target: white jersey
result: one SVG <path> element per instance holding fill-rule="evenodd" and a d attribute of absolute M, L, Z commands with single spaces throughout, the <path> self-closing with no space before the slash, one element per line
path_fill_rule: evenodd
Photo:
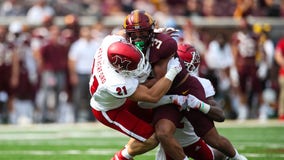
<path fill-rule="evenodd" d="M 107 58 L 107 51 L 109 46 L 113 43 L 119 41 L 126 41 L 123 37 L 116 35 L 109 35 L 103 39 L 102 43 L 96 54 L 95 54 L 93 67 L 92 72 L 92 76 L 91 76 L 89 84 L 92 95 L 90 103 L 91 107 L 97 110 L 102 111 L 106 111 L 118 108 L 125 103 L 127 97 L 131 96 L 135 91 L 138 86 L 139 82 L 137 79 L 129 77 L 125 77 L 116 72 L 109 62 Z"/>
<path fill-rule="evenodd" d="M 210 80 L 206 79 L 207 78 L 203 78 L 196 76 L 195 76 L 199 81 L 202 85 L 204 89 L 206 98 L 211 97 L 215 95 L 215 90 Z"/>
<path fill-rule="evenodd" d="M 184 128 L 177 128 L 175 133 L 174 136 L 178 142 L 179 142 L 182 147 L 185 147 L 195 143 L 196 142 L 201 138 L 199 137 L 195 134 L 194 129 L 190 122 L 185 118 L 183 118 L 182 121 L 184 124 Z M 195 76 L 199 81 L 202 85 L 205 92 L 206 98 L 210 97 L 215 95 L 215 91 L 213 86 L 209 80 L 196 76 Z M 166 157 L 163 148 L 160 146 L 156 154 L 156 160 L 166 160 Z"/>

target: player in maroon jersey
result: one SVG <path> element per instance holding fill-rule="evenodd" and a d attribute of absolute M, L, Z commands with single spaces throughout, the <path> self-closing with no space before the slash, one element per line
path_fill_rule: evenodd
<path fill-rule="evenodd" d="M 224 137 L 219 135 L 212 120 L 204 114 L 210 110 L 210 105 L 205 105 L 201 107 L 201 112 L 198 110 L 194 110 L 179 112 L 178 107 L 173 104 L 168 104 L 157 108 L 154 111 L 154 117 L 153 122 L 155 126 L 155 131 L 158 139 L 167 153 L 171 153 L 172 158 L 177 159 L 183 159 L 185 155 L 181 147 L 173 137 L 176 127 L 183 127 L 180 123 L 181 118 L 184 116 L 191 122 L 197 135 L 206 141 L 206 143 L 219 150 L 232 159 L 246 159 L 239 155 L 232 145 L 229 140 Z M 126 17 L 123 26 L 126 32 L 126 38 L 144 53 L 146 58 L 147 58 L 152 66 L 153 74 L 145 85 L 150 86 L 156 82 L 161 77 L 165 74 L 166 69 L 165 67 L 169 58 L 176 55 L 177 43 L 173 38 L 166 34 L 154 32 L 155 23 L 151 16 L 144 11 L 138 10 L 134 10 Z M 189 94 L 193 95 L 202 101 L 206 102 L 205 94 L 201 84 L 197 79 L 189 74 L 183 64 L 183 70 L 176 76 L 172 86 L 169 91 L 168 94 L 188 95 Z"/>
<path fill-rule="evenodd" d="M 252 27 L 248 23 L 246 19 L 241 19 L 239 29 L 241 29 L 232 35 L 232 50 L 238 75 L 238 81 L 239 85 L 237 87 L 237 92 L 239 97 L 238 120 L 246 120 L 249 116 L 249 112 L 250 100 L 248 94 L 256 95 L 261 96 L 261 86 L 259 78 L 257 76 L 257 71 L 258 67 L 257 65 L 259 57 L 257 53 L 259 36 L 252 32 Z"/>
<path fill-rule="evenodd" d="M 14 108 L 13 107 L 13 102 L 15 94 L 15 90 L 19 83 L 19 58 L 16 49 L 13 45 L 12 43 L 8 42 L 6 38 L 7 32 L 7 28 L 3 27 L 5 26 L 0 26 L 0 74 L 2 75 L 0 79 L 0 92 L 6 92 L 8 96 L 7 102 L 8 112 L 9 116 L 12 114 Z M 0 110 L 4 110 L 2 106 L 0 106 Z M 9 122 L 11 118 L 12 117 L 10 117 L 9 118 Z"/>

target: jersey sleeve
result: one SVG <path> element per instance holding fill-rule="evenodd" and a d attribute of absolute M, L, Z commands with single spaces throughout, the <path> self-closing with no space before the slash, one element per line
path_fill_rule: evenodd
<path fill-rule="evenodd" d="M 126 78 L 125 81 L 119 83 L 115 83 L 107 87 L 108 92 L 115 97 L 120 98 L 126 98 L 131 96 L 136 90 L 139 84 L 139 81 L 137 79 L 131 78 Z"/>
<path fill-rule="evenodd" d="M 174 54 L 176 54 L 177 46 L 177 42 L 171 37 L 165 34 L 156 34 L 154 40 L 150 49 L 150 59 L 149 57 L 150 63 L 152 63 L 153 64 L 157 62 L 161 59 L 165 59 L 173 55 Z"/>
<path fill-rule="evenodd" d="M 215 89 L 212 84 L 210 80 L 204 78 L 198 77 L 197 77 L 198 79 L 201 83 L 204 89 L 206 97 L 207 98 L 215 95 Z"/>

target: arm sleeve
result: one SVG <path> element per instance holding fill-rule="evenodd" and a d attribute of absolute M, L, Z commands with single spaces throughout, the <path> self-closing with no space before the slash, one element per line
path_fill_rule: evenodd
<path fill-rule="evenodd" d="M 164 96 L 156 103 L 145 102 L 139 101 L 138 104 L 141 108 L 148 109 L 155 108 L 162 105 L 166 104 L 173 103 L 174 96 L 175 97 L 179 95 L 166 95 Z"/>

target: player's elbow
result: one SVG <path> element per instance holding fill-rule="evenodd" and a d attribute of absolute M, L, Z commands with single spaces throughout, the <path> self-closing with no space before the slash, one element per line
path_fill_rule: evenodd
<path fill-rule="evenodd" d="M 215 121 L 220 122 L 224 122 L 225 120 L 225 115 L 223 111 L 221 111 L 217 113 L 216 116 Z"/>
<path fill-rule="evenodd" d="M 223 110 L 220 109 L 216 107 L 211 107 L 210 112 L 209 110 L 208 116 L 213 120 L 217 122 L 224 122 L 225 120 L 225 115 L 223 111 Z"/>
<path fill-rule="evenodd" d="M 215 121 L 220 122 L 224 122 L 225 120 L 225 116 L 221 115 L 223 116 L 218 116 Z"/>

